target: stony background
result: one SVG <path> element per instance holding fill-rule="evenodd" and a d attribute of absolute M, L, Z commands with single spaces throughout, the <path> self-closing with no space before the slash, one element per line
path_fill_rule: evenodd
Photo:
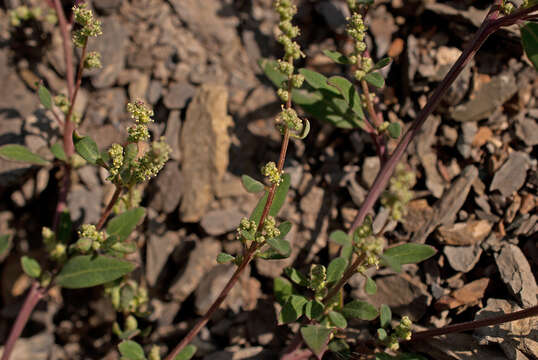
<path fill-rule="evenodd" d="M 235 254 L 241 249 L 233 234 L 239 219 L 249 213 L 258 199 L 244 191 L 239 180 L 243 173 L 259 178 L 259 166 L 278 157 L 280 136 L 272 124 L 280 103 L 256 64 L 261 57 L 276 57 L 281 53 L 272 36 L 276 20 L 269 0 L 132 0 L 95 0 L 90 3 L 103 23 L 103 36 L 90 45 L 102 53 L 104 69 L 85 75 L 77 109 L 84 117 L 80 132 L 91 135 L 102 148 L 123 139 L 128 121 L 124 106 L 129 99 L 143 98 L 155 108 L 154 137 L 165 136 L 173 150 L 169 164 L 145 189 L 143 204 L 148 208 L 146 220 L 136 235 L 140 250 L 135 259 L 142 265 L 133 275 L 150 289 L 154 313 L 145 324 L 154 328 L 147 342 L 172 346 L 208 307 L 233 270 L 231 266 L 216 264 L 215 257 L 222 250 Z M 399 276 L 384 268 L 375 274 L 379 293 L 367 299 L 377 304 L 389 304 L 396 315 L 409 315 L 418 325 L 429 327 L 470 320 L 487 314 L 536 305 L 538 257 L 536 226 L 538 83 L 536 74 L 522 54 L 516 29 L 507 29 L 493 36 L 451 88 L 443 103 L 411 146 L 406 162 L 417 173 L 416 197 L 403 224 L 390 224 L 387 243 L 403 241 L 425 242 L 438 248 L 438 255 L 419 265 L 407 266 Z M 330 231 L 349 226 L 379 167 L 370 138 L 359 132 L 339 129 L 315 119 L 308 139 L 291 144 L 285 170 L 292 175 L 292 191 L 280 216 L 295 224 L 288 238 L 294 244 L 291 258 L 282 261 L 256 261 L 231 293 L 224 306 L 195 341 L 202 359 L 272 359 L 283 348 L 292 331 L 277 324 L 271 281 L 289 264 L 305 270 L 312 261 L 327 263 L 337 250 L 326 240 Z M 426 102 L 427 96 L 448 70 L 485 15 L 488 1 L 383 0 L 369 13 L 369 47 L 376 58 L 392 56 L 395 62 L 386 70 L 387 82 L 378 105 L 387 119 L 408 125 Z M 5 0 L 0 8 L 0 144 L 21 143 L 50 159 L 47 148 L 58 139 L 58 127 L 38 103 L 34 83 L 41 78 L 54 93 L 65 92 L 63 56 L 58 28 L 35 23 L 16 30 L 9 26 L 8 10 L 22 3 L 17 0 Z M 40 226 L 50 226 L 60 175 L 57 167 L 40 169 L 0 160 L 0 233 L 14 233 L 13 248 L 0 265 L 0 339 L 5 339 L 29 282 L 20 269 L 19 257 L 26 253 L 41 258 Z M 17 359 L 118 359 L 110 328 L 116 314 L 98 289 L 85 290 L 53 292 L 49 302 L 40 304 L 24 334 Z M 411 346 L 432 359 L 537 359 L 538 353 L 537 318 L 481 330 Z M 321 53 L 323 49 L 346 50 L 344 24 L 347 13 L 344 1 L 302 0 L 297 18 L 303 34 L 300 39 L 307 57 L 302 65 L 330 75 L 344 72 Z M 67 201 L 76 224 L 97 222 L 102 207 L 113 191 L 104 172 L 88 166 L 81 168 Z M 348 335 L 358 342 L 357 351 L 374 336 L 375 327 L 357 321 Z M 352 298 L 366 298 L 361 277 L 355 277 L 347 289 Z M 377 221 L 381 224 L 388 213 L 379 207 Z"/>

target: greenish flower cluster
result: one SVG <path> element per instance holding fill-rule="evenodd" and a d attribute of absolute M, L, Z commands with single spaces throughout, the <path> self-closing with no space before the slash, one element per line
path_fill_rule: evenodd
<path fill-rule="evenodd" d="M 310 275 L 309 288 L 316 293 L 316 296 L 324 297 L 321 294 L 327 285 L 326 280 L 327 274 L 326 267 L 320 264 L 312 264 L 310 270 Z"/>
<path fill-rule="evenodd" d="M 399 324 L 395 328 L 394 326 L 394 331 L 388 339 L 387 345 L 391 350 L 396 351 L 399 349 L 399 341 L 405 340 L 407 341 L 411 340 L 412 333 L 411 332 L 412 323 L 408 316 L 403 316 Z"/>
<path fill-rule="evenodd" d="M 238 239 L 244 242 L 245 241 L 249 239 L 254 239 L 256 234 L 257 229 L 257 225 L 256 222 L 247 218 L 242 218 L 240 222 L 239 226 L 237 229 L 237 239 Z"/>
<path fill-rule="evenodd" d="M 276 222 L 275 218 L 271 216 L 267 216 L 264 221 L 261 231 L 257 235 L 256 233 L 255 241 L 261 243 L 265 242 L 267 238 L 268 239 L 275 238 L 279 236 L 280 235 L 280 231 L 276 226 Z"/>
<path fill-rule="evenodd" d="M 348 35 L 355 41 L 353 53 L 349 57 L 349 61 L 354 64 L 357 64 L 357 69 L 355 72 L 355 78 L 360 81 L 374 68 L 374 64 L 371 58 L 363 55 L 366 49 L 365 36 L 367 28 L 361 15 L 355 12 L 348 18 L 347 31 Z"/>
<path fill-rule="evenodd" d="M 117 311 L 125 313 L 141 313 L 145 311 L 149 300 L 146 288 L 137 284 L 134 280 L 121 281 L 117 280 L 117 281 L 105 285 L 105 292 L 110 298 L 112 304 Z M 134 320 L 130 321 L 132 322 L 137 321 L 133 316 Z M 138 326 L 133 326 L 135 330 Z"/>
<path fill-rule="evenodd" d="M 413 193 L 411 189 L 414 185 L 416 180 L 414 172 L 407 171 L 403 165 L 399 164 L 396 169 L 394 176 L 390 179 L 389 188 L 383 194 L 381 198 L 381 203 L 382 205 L 391 209 L 391 215 L 394 220 L 399 221 L 405 215 L 407 210 L 406 207 L 413 197 Z"/>
<path fill-rule="evenodd" d="M 81 28 L 73 32 L 73 42 L 77 47 L 82 48 L 87 44 L 88 37 L 96 37 L 102 35 L 101 22 L 93 17 L 93 12 L 86 8 L 86 4 L 81 4 L 73 7 L 74 22 L 81 26 Z"/>
<path fill-rule="evenodd" d="M 65 244 L 60 243 L 57 239 L 55 233 L 51 229 L 47 227 L 42 227 L 42 238 L 48 253 L 54 261 L 61 262 L 65 261 L 67 257 L 67 249 Z"/>
<path fill-rule="evenodd" d="M 268 239 L 275 238 L 280 235 L 280 230 L 276 226 L 276 220 L 271 216 L 267 216 L 264 221 L 263 225 L 260 231 L 257 231 L 257 226 L 256 222 L 247 218 L 243 218 L 240 222 L 240 224 L 237 230 L 237 239 L 240 239 L 244 244 L 247 240 L 254 241 L 260 243 L 264 243 Z"/>
<path fill-rule="evenodd" d="M 276 0 L 274 3 L 274 8 L 280 17 L 279 28 L 282 33 L 278 38 L 279 43 L 283 45 L 285 52 L 285 59 L 298 59 L 304 55 L 301 50 L 299 44 L 292 40 L 300 34 L 298 26 L 293 26 L 291 21 L 297 12 L 297 7 L 293 4 L 291 0 Z"/>
<path fill-rule="evenodd" d="M 70 106 L 70 102 L 66 95 L 64 94 L 60 94 L 56 96 L 55 96 L 53 100 L 56 107 L 58 107 L 62 113 L 66 116 L 67 116 Z M 75 124 L 79 124 L 81 119 L 80 115 L 74 111 L 72 111 L 71 117 L 71 121 L 75 123 Z"/>
<path fill-rule="evenodd" d="M 127 110 L 136 124 L 128 129 L 129 136 L 128 141 L 133 142 L 145 141 L 150 138 L 149 131 L 147 125 L 148 123 L 153 122 L 152 116 L 154 115 L 153 110 L 148 107 L 144 102 L 138 100 L 132 103 L 128 103 Z"/>
<path fill-rule="evenodd" d="M 261 171 L 262 175 L 268 177 L 270 183 L 278 186 L 283 180 L 282 177 L 282 172 L 278 170 L 277 166 L 276 166 L 275 162 L 270 161 L 265 165 L 262 167 Z"/>
<path fill-rule="evenodd" d="M 110 173 L 109 180 L 117 176 L 124 163 L 124 157 L 123 153 L 124 151 L 123 147 L 119 144 L 114 143 L 110 148 L 108 152 L 111 162 L 111 164 L 108 169 L 109 173 Z"/>
<path fill-rule="evenodd" d="M 51 9 L 47 10 L 44 16 L 41 7 L 29 7 L 25 5 L 21 5 L 12 10 L 9 11 L 10 21 L 11 25 L 15 27 L 21 26 L 23 22 L 33 20 L 37 20 L 39 21 L 44 20 L 48 23 L 53 25 L 57 22 L 57 18 L 55 12 Z"/>
<path fill-rule="evenodd" d="M 303 128 L 303 123 L 293 108 L 285 109 L 283 106 L 282 109 L 276 120 L 277 124 L 283 124 L 291 130 L 299 131 Z"/>
<path fill-rule="evenodd" d="M 134 168 L 134 175 L 138 183 L 140 182 L 146 181 L 158 174 L 168 160 L 171 149 L 169 145 L 165 141 L 163 137 L 160 140 L 152 142 L 150 150 L 146 152 L 143 156 L 136 161 L 136 165 Z"/>
<path fill-rule="evenodd" d="M 88 53 L 88 54 L 84 60 L 84 68 L 89 69 L 97 69 L 102 67 L 101 60 L 101 54 L 95 51 L 93 51 Z"/>
<path fill-rule="evenodd" d="M 356 270 L 363 274 L 369 266 L 379 266 L 380 256 L 383 252 L 383 243 L 381 238 L 373 235 L 372 222 L 371 216 L 367 216 L 362 225 L 357 228 L 354 234 L 354 248 L 356 253 L 362 256 L 365 256 L 365 260 L 364 265 L 362 265 Z"/>
<path fill-rule="evenodd" d="M 136 186 L 132 186 L 128 188 L 128 192 L 120 197 L 116 203 L 113 208 L 113 212 L 116 214 L 120 214 L 129 209 L 135 208 L 139 206 L 142 200 L 142 193 Z"/>
<path fill-rule="evenodd" d="M 75 244 L 71 245 L 70 249 L 84 254 L 92 250 L 95 251 L 99 250 L 104 243 L 106 238 L 105 232 L 97 230 L 95 225 L 89 224 L 83 224 L 78 232 L 79 238 Z"/>

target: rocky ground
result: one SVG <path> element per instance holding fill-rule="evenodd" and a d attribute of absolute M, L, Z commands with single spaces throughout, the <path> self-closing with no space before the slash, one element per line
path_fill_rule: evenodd
<path fill-rule="evenodd" d="M 241 249 L 234 232 L 240 218 L 249 214 L 258 199 L 241 188 L 240 175 L 245 174 L 258 178 L 260 165 L 277 158 L 281 139 L 272 121 L 280 106 L 274 91 L 256 64 L 261 57 L 279 57 L 280 49 L 272 36 L 277 19 L 269 0 L 131 0 L 95 0 L 90 3 L 103 23 L 103 35 L 90 46 L 102 53 L 103 69 L 85 76 L 77 110 L 84 116 L 80 132 L 92 135 L 101 149 L 123 139 L 128 121 L 124 105 L 130 99 L 143 98 L 155 108 L 154 137 L 164 136 L 174 151 L 163 172 L 145 188 L 143 204 L 148 208 L 145 222 L 136 235 L 140 250 L 136 259 L 141 265 L 134 276 L 148 286 L 154 311 L 145 324 L 153 329 L 146 342 L 172 346 L 209 306 L 233 271 L 232 265 L 217 265 L 215 259 L 220 250 L 235 254 Z M 536 305 L 538 259 L 536 213 L 538 121 L 538 83 L 536 73 L 522 54 L 516 29 L 506 29 L 491 37 L 457 81 L 411 147 L 405 161 L 416 173 L 415 197 L 403 224 L 391 224 L 387 242 L 411 241 L 430 244 L 439 251 L 435 257 L 418 265 L 407 266 L 401 275 L 384 268 L 376 273 L 377 295 L 366 296 L 362 277 L 353 278 L 347 289 L 350 297 L 388 304 L 397 315 L 407 315 L 421 327 L 436 327 Z M 280 216 L 295 225 L 288 238 L 294 244 L 291 258 L 277 261 L 255 261 L 211 322 L 195 341 L 200 359 L 273 359 L 289 339 L 292 330 L 277 324 L 271 280 L 290 264 L 305 270 L 312 261 L 324 263 L 335 253 L 327 234 L 350 225 L 380 165 L 369 137 L 359 132 L 343 130 L 313 118 L 309 138 L 291 145 L 285 168 L 292 178 L 290 196 Z M 394 57 L 378 107 L 388 119 L 408 126 L 483 19 L 489 1 L 382 1 L 369 13 L 369 47 L 374 58 Z M 15 29 L 10 26 L 7 11 L 22 1 L 6 0 L 0 8 L 0 145 L 18 142 L 51 159 L 46 147 L 58 140 L 58 127 L 39 104 L 34 85 L 41 78 L 54 93 L 65 92 L 63 55 L 58 27 L 36 23 Z M 0 160 L 0 234 L 13 233 L 12 250 L 1 259 L 1 300 L 0 339 L 5 339 L 29 284 L 18 263 L 22 253 L 42 258 L 40 228 L 51 224 L 58 188 L 58 168 L 36 168 Z M 111 325 L 117 314 L 98 289 L 53 291 L 51 299 L 38 307 L 19 344 L 17 359 L 118 359 Z M 433 359 L 538 359 L 538 318 L 534 318 L 411 345 L 409 349 Z M 299 7 L 300 40 L 307 56 L 303 65 L 331 76 L 345 71 L 322 54 L 323 49 L 345 50 L 344 24 L 347 13 L 345 2 L 302 0 Z M 67 203 L 76 224 L 96 222 L 114 187 L 104 181 L 106 174 L 88 166 L 79 169 Z M 357 321 L 349 335 L 360 343 L 374 337 L 375 327 Z M 375 209 L 380 220 L 388 214 L 381 208 Z"/>

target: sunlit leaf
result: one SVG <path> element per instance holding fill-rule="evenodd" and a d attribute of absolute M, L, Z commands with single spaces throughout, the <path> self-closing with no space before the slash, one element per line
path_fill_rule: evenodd
<path fill-rule="evenodd" d="M 100 285 L 115 280 L 132 271 L 136 267 L 133 263 L 123 260 L 99 255 L 95 256 L 86 255 L 84 256 L 76 256 L 69 259 L 56 278 L 56 283 L 62 287 L 71 288 L 85 288 Z"/>
<path fill-rule="evenodd" d="M 45 160 L 40 156 L 32 152 L 26 147 L 21 145 L 15 144 L 9 144 L 0 147 L 0 157 L 6 160 L 28 163 L 38 165 L 48 165 L 49 161 Z"/>

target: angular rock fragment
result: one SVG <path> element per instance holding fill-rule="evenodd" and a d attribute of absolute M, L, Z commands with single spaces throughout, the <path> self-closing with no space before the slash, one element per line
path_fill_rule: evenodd
<path fill-rule="evenodd" d="M 440 243 L 448 245 L 466 246 L 481 243 L 489 234 L 493 225 L 486 220 L 471 220 L 466 222 L 440 226 L 437 230 L 437 237 Z"/>
<path fill-rule="evenodd" d="M 505 162 L 497 172 L 496 172 L 490 185 L 490 191 L 499 190 L 503 196 L 508 197 L 515 191 L 519 190 L 524 184 L 529 166 L 529 157 L 527 153 L 513 151 Z"/>
<path fill-rule="evenodd" d="M 454 270 L 463 272 L 465 273 L 470 271 L 478 262 L 482 253 L 482 248 L 476 244 L 471 246 L 445 246 L 443 251 L 447 258 L 450 265 Z"/>
<path fill-rule="evenodd" d="M 511 293 L 516 296 L 522 305 L 526 307 L 537 305 L 537 297 L 538 291 L 537 284 L 529 264 L 523 253 L 518 246 L 511 244 L 507 244 L 502 248 L 500 253 L 494 257 L 502 279 L 508 287 Z"/>

